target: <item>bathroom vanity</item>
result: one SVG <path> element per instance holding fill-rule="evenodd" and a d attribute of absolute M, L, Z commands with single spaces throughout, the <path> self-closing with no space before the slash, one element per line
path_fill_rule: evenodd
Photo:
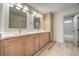
<path fill-rule="evenodd" d="M 48 44 L 48 43 L 50 39 L 49 36 L 50 38 L 49 32 L 40 32 L 38 33 L 34 33 L 30 34 L 20 35 L 12 37 L 2 38 L 0 40 L 0 55 L 5 56 L 31 56 L 35 54 L 37 52 L 47 44 Z"/>
<path fill-rule="evenodd" d="M 34 15 L 33 17 L 34 11 L 35 10 L 31 10 L 29 7 L 28 9 L 32 11 L 23 12 L 22 10 L 24 9 L 22 9 L 18 11 L 16 8 L 18 6 L 10 7 L 9 8 L 8 4 L 2 4 L 1 6 L 0 4 L 1 8 L 2 6 L 1 11 L 2 9 L 1 13 L 2 11 L 1 16 L 2 14 L 1 18 L 2 17 L 0 21 L 1 22 L 0 25 L 0 35 L 1 33 L 0 38 L 0 55 L 3 56 L 31 56 L 33 55 L 41 49 L 47 44 L 49 43 L 47 42 L 52 42 L 53 40 L 53 27 L 52 22 L 53 24 L 53 20 L 52 16 L 53 16 L 51 12 L 45 13 L 47 14 L 42 14 L 42 17 L 37 17 L 37 15 Z"/>

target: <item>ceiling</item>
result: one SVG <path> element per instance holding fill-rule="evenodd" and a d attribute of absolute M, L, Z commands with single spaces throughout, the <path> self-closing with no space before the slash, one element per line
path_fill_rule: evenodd
<path fill-rule="evenodd" d="M 55 14 L 68 9 L 75 8 L 73 7 L 78 7 L 79 5 L 78 3 L 29 3 L 28 5 L 32 6 L 34 8 L 39 11 L 39 12 L 44 13 L 51 11 L 51 12 L 55 13 Z"/>

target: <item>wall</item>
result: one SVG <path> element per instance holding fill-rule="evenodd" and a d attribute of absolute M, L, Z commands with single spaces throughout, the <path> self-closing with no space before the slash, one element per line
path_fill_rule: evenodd
<path fill-rule="evenodd" d="M 64 27 L 63 29 L 64 25 L 63 27 L 64 20 L 64 16 L 75 14 L 79 12 L 78 9 L 79 11 L 79 7 L 75 7 L 72 9 L 66 10 L 56 14 L 54 16 L 53 25 L 54 23 L 53 27 L 53 31 L 54 29 L 53 34 L 54 35 L 53 38 L 54 40 L 60 43 L 63 43 L 64 41 Z"/>

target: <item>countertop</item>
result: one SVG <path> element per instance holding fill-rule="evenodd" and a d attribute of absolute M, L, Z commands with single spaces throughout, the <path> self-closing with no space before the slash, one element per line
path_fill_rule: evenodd
<path fill-rule="evenodd" d="M 32 31 L 30 32 L 25 32 L 14 34 L 8 34 L 10 33 L 5 34 L 1 34 L 0 40 L 2 40 L 12 38 L 21 36 L 34 34 L 39 33 L 48 32 L 50 31 Z"/>

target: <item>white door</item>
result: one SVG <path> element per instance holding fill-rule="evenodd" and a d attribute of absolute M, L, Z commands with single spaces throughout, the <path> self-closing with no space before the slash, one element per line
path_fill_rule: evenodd
<path fill-rule="evenodd" d="M 65 18 L 64 21 L 64 39 L 65 41 L 69 41 L 74 42 L 74 34 L 73 30 L 74 30 L 73 17 L 67 17 L 69 18 Z"/>
<path fill-rule="evenodd" d="M 77 40 L 78 42 L 78 25 L 79 19 L 78 18 L 78 14 L 74 16 L 74 21 L 73 19 L 74 25 L 74 42 L 77 46 L 78 45 Z"/>

